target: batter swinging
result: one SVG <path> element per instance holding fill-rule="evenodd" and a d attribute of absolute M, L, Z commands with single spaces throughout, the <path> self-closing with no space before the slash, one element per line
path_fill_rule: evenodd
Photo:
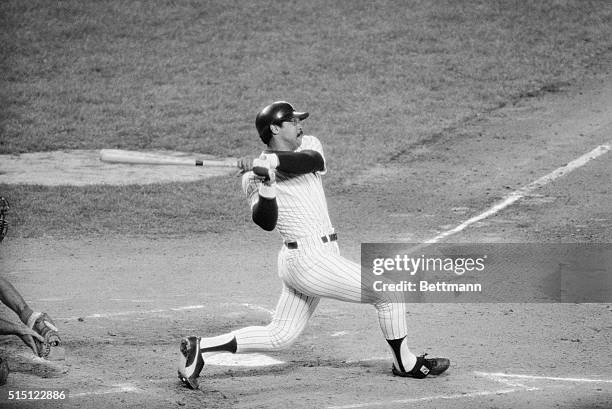
<path fill-rule="evenodd" d="M 340 256 L 336 233 L 330 220 L 321 178 L 327 172 L 321 143 L 315 136 L 304 135 L 301 122 L 310 115 L 306 112 L 296 112 L 290 103 L 279 101 L 269 105 L 259 112 L 256 118 L 256 128 L 267 149 L 256 159 L 243 158 L 238 163 L 244 172 L 242 185 L 252 210 L 253 221 L 267 232 L 277 229 L 284 241 L 278 256 L 278 273 L 283 282 L 283 288 L 271 322 L 268 326 L 251 326 L 212 338 L 188 337 L 182 339 L 180 349 L 179 378 L 188 386 L 197 390 L 199 375 L 203 367 L 206 353 L 222 351 L 239 353 L 282 350 L 292 344 L 303 330 L 322 297 L 351 302 L 367 302 L 377 309 L 380 327 L 393 353 L 393 375 L 418 378 L 442 374 L 450 365 L 449 359 L 417 357 L 408 349 L 407 340 L 406 305 L 398 294 L 374 292 L 371 283 L 362 281 L 360 265 Z"/>

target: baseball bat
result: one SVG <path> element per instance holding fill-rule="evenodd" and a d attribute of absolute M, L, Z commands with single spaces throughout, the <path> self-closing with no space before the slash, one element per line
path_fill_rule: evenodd
<path fill-rule="evenodd" d="M 152 153 L 115 149 L 102 149 L 100 152 L 100 160 L 104 162 L 128 164 L 168 165 L 202 166 L 207 167 L 237 167 L 237 162 L 235 159 L 221 160 L 213 160 L 201 159 L 194 157 L 184 157 L 168 155 L 160 153 Z"/>

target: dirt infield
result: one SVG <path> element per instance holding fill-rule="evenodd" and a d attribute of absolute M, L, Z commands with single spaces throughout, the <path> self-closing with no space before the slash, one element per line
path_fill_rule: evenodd
<path fill-rule="evenodd" d="M 68 355 L 64 362 L 37 361 L 15 338 L 3 338 L 1 346 L 8 353 L 11 372 L 8 383 L 0 391 L 28 388 L 70 389 L 67 402 L 13 402 L 15 407 L 140 407 L 144 408 L 195 407 L 219 408 L 240 407 L 350 408 L 364 407 L 493 408 L 535 407 L 542 408 L 606 408 L 612 401 L 612 375 L 608 348 L 612 341 L 612 306 L 608 304 L 416 304 L 409 307 L 412 349 L 450 357 L 453 364 L 447 375 L 419 381 L 396 378 L 390 374 L 390 359 L 371 307 L 324 301 L 295 346 L 254 367 L 249 357 L 213 360 L 204 368 L 201 391 L 186 390 L 177 382 L 175 364 L 181 335 L 210 335 L 269 320 L 280 286 L 275 267 L 278 238 L 248 225 L 241 233 L 204 235 L 181 238 L 113 237 L 78 240 L 8 239 L 2 244 L 2 270 L 35 308 L 48 311 L 60 327 Z M 346 255 L 357 260 L 361 241 L 425 240 L 447 230 L 496 203 L 506 195 L 612 139 L 612 79 L 608 76 L 576 88 L 526 99 L 469 122 L 448 137 L 415 147 L 398 166 L 364 170 L 343 192 L 328 192 L 333 222 L 341 234 L 340 245 Z M 610 242 L 612 235 L 610 157 L 608 153 L 453 237 L 455 241 L 542 242 Z M 367 187 L 371 182 L 388 186 L 389 196 L 367 197 Z M 380 208 L 396 210 L 389 221 L 372 217 Z"/>

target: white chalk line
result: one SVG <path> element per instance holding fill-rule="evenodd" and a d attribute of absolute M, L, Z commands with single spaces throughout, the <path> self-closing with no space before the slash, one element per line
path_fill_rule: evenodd
<path fill-rule="evenodd" d="M 328 406 L 327 409 L 346 409 L 370 407 L 385 407 L 391 405 L 408 404 L 412 403 L 425 402 L 439 400 L 452 400 L 497 395 L 501 395 L 513 393 L 521 391 L 520 389 L 512 388 L 510 389 L 504 389 L 489 391 L 483 391 L 468 393 L 462 393 L 446 395 L 437 395 L 414 398 L 394 400 L 381 401 L 361 403 L 337 406 Z"/>
<path fill-rule="evenodd" d="M 524 385 L 516 381 L 516 379 L 525 380 L 564 382 L 585 383 L 612 383 L 612 380 L 608 379 L 576 378 L 556 377 L 529 375 L 499 373 L 473 372 L 478 376 L 482 376 L 510 387 L 506 389 L 479 391 L 470 393 L 466 393 L 443 395 L 435 395 L 415 398 L 359 403 L 337 406 L 328 406 L 327 409 L 346 409 L 370 407 L 375 407 L 433 401 L 438 400 L 462 399 L 496 395 L 500 395 L 512 393 L 538 391 L 543 388 Z"/>
<path fill-rule="evenodd" d="M 193 305 L 191 306 L 185 306 L 166 309 L 138 310 L 126 311 L 122 311 L 106 313 L 97 313 L 85 316 L 63 317 L 58 317 L 57 320 L 69 321 L 86 319 L 101 318 L 109 318 L 121 316 L 148 314 L 164 313 L 172 311 L 185 311 L 203 309 L 206 307 L 203 305 Z"/>
<path fill-rule="evenodd" d="M 69 393 L 69 398 L 79 398 L 93 396 L 113 394 L 124 393 L 143 393 L 143 390 L 139 388 L 129 384 L 119 384 L 107 389 L 103 389 L 83 392 L 75 393 Z"/>
<path fill-rule="evenodd" d="M 540 388 L 527 386 L 501 377 L 487 376 L 491 374 L 481 373 L 476 373 L 482 376 L 486 376 L 492 380 L 503 384 L 510 388 L 471 392 L 442 395 L 436 395 L 413 398 L 393 400 L 359 403 L 337 406 L 328 406 L 327 409 L 348 409 L 370 407 L 384 407 L 392 405 L 396 405 L 423 402 L 427 402 L 439 400 L 452 400 L 481 397 L 514 393 L 540 390 Z"/>
<path fill-rule="evenodd" d="M 478 376 L 483 376 L 488 378 L 493 381 L 504 384 L 504 385 L 512 387 L 516 387 L 521 388 L 526 391 L 534 391 L 541 390 L 540 388 L 527 386 L 512 379 L 505 378 L 491 375 L 483 372 L 479 372 L 475 371 L 474 373 Z"/>
<path fill-rule="evenodd" d="M 498 380 L 505 379 L 541 380 L 561 382 L 586 383 L 612 383 L 612 379 L 600 379 L 586 378 L 564 377 L 557 377 L 543 376 L 533 375 L 515 374 L 497 373 L 475 372 L 476 375 L 487 377 Z"/>
<path fill-rule="evenodd" d="M 507 197 L 484 212 L 465 221 L 454 228 L 441 233 L 431 239 L 424 242 L 427 244 L 436 243 L 447 237 L 462 231 L 471 225 L 498 213 L 500 211 L 528 195 L 535 190 L 577 169 L 600 156 L 608 152 L 612 149 L 612 140 L 597 147 L 591 151 L 575 159 L 567 164 L 532 182 L 509 194 Z"/>
<path fill-rule="evenodd" d="M 71 321 L 87 319 L 109 318 L 133 315 L 156 314 L 171 312 L 198 310 L 206 308 L 206 305 L 191 305 L 189 306 L 181 306 L 172 308 L 162 309 L 138 310 L 133 310 L 102 313 L 96 313 L 84 316 L 58 317 L 57 320 L 66 321 Z M 265 312 L 273 315 L 274 311 L 258 305 L 246 303 L 227 303 L 224 305 L 238 305 L 253 310 Z"/>
<path fill-rule="evenodd" d="M 247 303 L 241 303 L 240 305 L 252 310 L 265 312 L 271 315 L 273 315 L 275 311 L 258 305 Z"/>
<path fill-rule="evenodd" d="M 528 386 L 516 380 L 537 381 L 567 382 L 580 383 L 612 383 L 612 379 L 599 379 L 587 378 L 565 377 L 556 377 L 532 375 L 497 373 L 491 373 L 475 371 L 474 374 L 484 377 L 509 387 L 508 389 L 493 390 L 489 390 L 466 393 L 443 395 L 435 395 L 416 398 L 359 403 L 336 406 L 328 406 L 327 409 L 346 409 L 370 407 L 375 407 L 433 401 L 438 400 L 443 400 L 473 398 L 495 395 L 500 395 L 521 392 L 529 392 L 542 390 L 542 387 Z"/>

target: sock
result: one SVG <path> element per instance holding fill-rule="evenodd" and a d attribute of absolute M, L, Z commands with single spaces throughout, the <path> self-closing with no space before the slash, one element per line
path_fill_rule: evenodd
<path fill-rule="evenodd" d="M 200 349 L 201 353 L 210 352 L 215 352 L 224 351 L 234 353 L 236 353 L 237 348 L 237 344 L 235 336 L 231 333 L 215 337 L 209 338 L 201 338 L 200 345 Z"/>
<path fill-rule="evenodd" d="M 388 338 L 387 340 L 392 350 L 393 354 L 395 367 L 399 370 L 404 372 L 408 372 L 412 370 L 415 366 L 417 361 L 417 357 L 408 349 L 407 343 L 406 336 L 398 339 L 389 340 Z"/>

